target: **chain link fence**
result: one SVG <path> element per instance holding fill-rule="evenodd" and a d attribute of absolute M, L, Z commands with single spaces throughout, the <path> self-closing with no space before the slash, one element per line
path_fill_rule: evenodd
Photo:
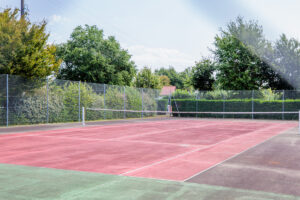
<path fill-rule="evenodd" d="M 298 120 L 298 114 L 288 112 L 298 112 L 300 109 L 300 91 L 296 90 L 287 90 L 273 91 L 269 89 L 257 90 L 247 91 L 243 90 L 237 91 L 225 91 L 221 90 L 213 91 L 199 91 L 191 93 L 186 93 L 178 91 L 172 94 L 172 106 L 174 111 L 181 112 L 224 112 L 224 114 L 211 114 L 183 113 L 181 117 L 204 117 L 227 118 L 263 119 L 290 120 Z M 254 114 L 258 112 L 265 112 L 265 114 Z M 227 114 L 227 113 L 236 112 L 238 114 Z M 242 114 L 239 112 L 244 112 L 247 114 Z M 271 112 L 279 112 L 273 114 Z"/>
<path fill-rule="evenodd" d="M 82 107 L 93 108 L 116 109 L 125 111 L 117 113 L 106 111 L 98 112 L 96 111 L 87 113 L 86 119 L 91 121 L 94 120 L 102 120 L 147 117 L 155 114 L 141 113 L 142 114 L 133 113 L 126 113 L 125 110 L 147 110 L 156 111 L 158 102 L 160 98 L 160 90 L 147 89 L 119 86 L 81 82 L 53 79 L 40 79 L 30 80 L 19 76 L 7 75 L 0 75 L 0 126 L 35 124 L 74 122 L 78 122 L 82 120 Z"/>
<path fill-rule="evenodd" d="M 7 75 L 0 75 L 0 126 L 53 123 L 74 122 L 78 122 L 82 120 L 82 107 L 93 108 L 108 109 L 108 110 L 97 111 L 96 109 L 85 114 L 88 121 L 118 119 L 151 117 L 160 114 L 155 112 L 145 112 L 148 111 L 167 111 L 168 103 L 172 105 L 173 111 L 180 112 L 247 112 L 247 114 L 227 114 L 225 115 L 215 114 L 182 113 L 180 117 L 197 117 L 234 118 L 261 119 L 297 120 L 299 115 L 285 112 L 297 112 L 300 108 L 300 91 L 293 90 L 279 91 L 266 90 L 240 91 L 202 91 L 190 92 L 177 90 L 176 92 L 167 96 L 160 96 L 160 90 L 119 86 L 52 79 L 40 79 L 30 80 L 19 76 Z M 255 112 L 283 112 L 265 115 L 261 114 L 255 114 Z M 126 110 L 140 111 L 142 112 L 126 112 Z M 109 109 L 115 110 L 120 110 L 117 112 L 109 111 Z"/>

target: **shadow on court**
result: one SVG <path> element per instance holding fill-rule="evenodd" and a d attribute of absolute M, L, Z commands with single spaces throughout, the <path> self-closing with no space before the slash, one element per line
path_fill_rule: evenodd
<path fill-rule="evenodd" d="M 36 200 L 81 200 L 85 199 L 92 200 L 179 200 L 298 200 L 300 199 L 289 195 L 274 194 L 266 192 L 262 192 L 224 187 L 173 181 L 163 181 L 150 179 L 126 177 L 111 175 L 64 170 L 30 167 L 18 166 L 14 165 L 0 164 L 0 199 L 19 200 L 29 199 Z"/>
<path fill-rule="evenodd" d="M 213 185 L 252 190 L 300 196 L 300 136 L 297 128 L 295 128 L 270 140 L 238 156 L 192 178 L 187 181 L 189 182 Z"/>

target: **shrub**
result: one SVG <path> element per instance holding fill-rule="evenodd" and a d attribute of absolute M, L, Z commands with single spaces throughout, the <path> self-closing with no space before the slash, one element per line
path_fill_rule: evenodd
<path fill-rule="evenodd" d="M 177 99 L 172 101 L 173 110 L 177 109 L 175 103 L 176 102 L 179 111 L 186 112 L 196 112 L 194 111 L 203 112 L 252 112 L 252 100 L 248 99 L 219 100 L 187 100 Z M 300 100 L 284 100 L 286 101 L 278 100 L 268 101 L 264 100 L 254 99 L 253 102 L 253 106 L 254 112 L 272 112 L 276 111 L 281 112 L 283 111 L 283 103 L 284 105 L 284 111 L 290 111 L 297 112 L 300 108 Z M 261 119 L 282 119 L 293 120 L 298 119 L 298 114 L 283 114 L 285 115 L 279 114 L 265 114 L 267 115 L 259 114 L 254 114 L 254 118 Z M 223 118 L 223 114 L 197 114 L 181 114 L 181 117 L 206 117 Z M 252 114 L 247 114 L 243 115 L 224 115 L 224 117 L 233 118 L 252 118 Z M 167 100 L 160 100 L 158 104 L 164 105 Z"/>
<path fill-rule="evenodd" d="M 177 89 L 174 93 L 173 92 L 172 98 L 177 99 L 195 99 L 195 93 L 190 92 L 186 90 Z"/>

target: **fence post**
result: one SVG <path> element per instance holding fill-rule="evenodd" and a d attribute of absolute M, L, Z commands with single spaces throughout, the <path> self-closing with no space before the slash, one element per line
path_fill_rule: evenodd
<path fill-rule="evenodd" d="M 285 90 L 281 91 L 283 92 L 282 103 L 282 113 L 283 111 L 282 116 L 282 120 L 286 119 L 285 118 L 284 114 L 285 110 L 285 101 L 284 103 L 285 99 Z"/>
<path fill-rule="evenodd" d="M 252 90 L 252 121 L 254 118 L 254 90 Z"/>
<path fill-rule="evenodd" d="M 104 109 L 107 109 L 106 108 L 106 104 L 105 100 L 106 96 L 106 84 L 104 84 Z M 104 119 L 106 119 L 106 111 L 104 110 Z"/>
<path fill-rule="evenodd" d="M 8 73 L 6 76 L 6 98 L 7 96 L 6 101 L 6 126 L 10 125 L 9 124 L 9 84 L 8 86 L 9 82 L 8 80 L 9 78 Z"/>
<path fill-rule="evenodd" d="M 198 110 L 198 104 L 199 94 L 199 90 L 196 97 L 196 118 L 198 118 L 198 112 L 197 114 Z"/>
<path fill-rule="evenodd" d="M 173 112 L 172 104 L 171 91 L 169 91 L 169 97 L 167 109 L 169 116 L 170 118 L 171 116 L 172 114 L 174 116 L 172 112 Z"/>
<path fill-rule="evenodd" d="M 79 123 L 81 120 L 81 104 L 80 99 L 81 93 L 80 89 L 81 85 L 81 81 L 80 80 L 78 86 L 79 84 L 79 88 L 78 93 L 79 91 L 78 96 L 78 110 L 79 108 L 78 112 L 79 110 L 79 116 L 78 114 L 79 118 Z"/>
<path fill-rule="evenodd" d="M 298 120 L 298 128 L 299 126 L 298 131 L 300 135 L 300 111 L 299 109 Z"/>
<path fill-rule="evenodd" d="M 144 104 L 144 91 L 142 87 L 142 108 L 141 117 L 143 120 L 143 116 Z"/>
<path fill-rule="evenodd" d="M 222 94 L 223 100 L 223 118 L 225 118 L 225 111 L 226 107 L 225 102 L 225 98 L 224 94 Z"/>
<path fill-rule="evenodd" d="M 47 81 L 46 85 L 47 93 L 47 111 L 46 122 L 49 123 L 49 93 L 48 95 L 49 91 L 49 87 L 48 78 L 46 79 Z"/>
<path fill-rule="evenodd" d="M 85 109 L 86 108 L 82 107 L 82 125 L 85 126 Z"/>
<path fill-rule="evenodd" d="M 126 108 L 126 97 L 125 90 L 125 86 L 123 87 L 124 89 L 124 100 L 123 98 L 124 104 L 124 120 L 126 117 L 126 110 L 125 112 Z"/>

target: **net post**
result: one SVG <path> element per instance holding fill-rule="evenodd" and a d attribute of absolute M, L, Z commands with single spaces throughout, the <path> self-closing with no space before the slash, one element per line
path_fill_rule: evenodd
<path fill-rule="evenodd" d="M 285 90 L 281 91 L 283 92 L 282 103 L 282 113 L 283 111 L 282 116 L 282 120 L 286 119 L 285 118 L 284 114 L 285 110 L 285 103 L 284 105 L 285 101 L 284 103 L 285 99 Z"/>
<path fill-rule="evenodd" d="M 104 84 L 104 109 L 106 109 L 106 101 L 105 103 L 106 95 L 106 84 Z M 106 111 L 104 111 L 104 119 L 106 119 Z"/>
<path fill-rule="evenodd" d="M 170 118 L 172 115 L 172 106 L 170 105 L 168 105 L 168 114 Z"/>
<path fill-rule="evenodd" d="M 143 103 L 144 99 L 143 100 L 144 96 L 144 91 L 142 87 L 142 97 L 141 95 L 142 101 L 142 108 L 141 117 L 143 120 L 143 116 L 144 104 L 143 106 L 144 101 Z"/>
<path fill-rule="evenodd" d="M 125 86 L 123 87 L 124 91 L 124 97 L 123 98 L 124 106 L 123 111 L 124 109 L 124 116 L 123 116 L 125 120 L 126 116 L 126 111 L 125 113 L 126 107 L 126 99 Z"/>
<path fill-rule="evenodd" d="M 196 118 L 198 118 L 198 113 L 197 113 L 199 109 L 198 108 L 199 92 L 198 90 L 196 98 Z"/>
<path fill-rule="evenodd" d="M 82 107 L 82 125 L 85 126 L 85 109 L 86 108 Z"/>
<path fill-rule="evenodd" d="M 48 77 L 46 80 L 47 82 L 46 83 L 47 97 L 47 108 L 46 119 L 46 123 L 49 123 L 49 88 Z"/>
<path fill-rule="evenodd" d="M 7 73 L 6 75 L 6 125 L 8 128 L 9 122 L 9 80 L 8 82 L 9 77 Z"/>
<path fill-rule="evenodd" d="M 254 90 L 252 90 L 252 121 L 254 118 Z"/>
<path fill-rule="evenodd" d="M 223 93 L 222 92 L 223 102 L 223 120 L 225 117 L 225 113 L 224 115 L 225 111 L 225 97 L 224 93 Z M 224 92 L 224 89 L 223 91 Z"/>
<path fill-rule="evenodd" d="M 169 91 L 169 97 L 168 101 L 167 110 L 169 118 L 171 117 L 170 108 L 172 105 L 172 104 L 171 100 L 172 102 L 171 97 L 171 91 Z"/>
<path fill-rule="evenodd" d="M 81 120 L 81 107 L 80 103 L 81 105 L 80 98 L 81 94 L 79 93 L 81 92 L 80 89 L 81 85 L 81 81 L 79 81 L 78 87 L 79 85 L 78 96 L 78 101 L 79 115 L 78 114 L 79 118 L 79 123 Z"/>

